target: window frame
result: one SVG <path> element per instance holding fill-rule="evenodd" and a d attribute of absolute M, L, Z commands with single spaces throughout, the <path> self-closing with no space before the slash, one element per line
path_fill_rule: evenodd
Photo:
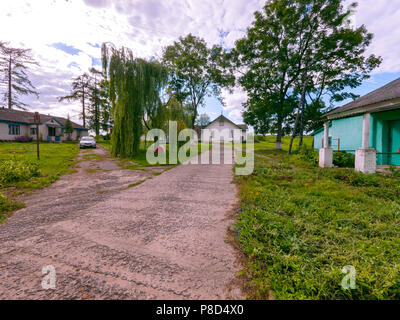
<path fill-rule="evenodd" d="M 21 130 L 20 129 L 21 126 L 19 125 L 14 124 L 10 124 L 8 125 L 9 131 L 9 135 L 18 135 L 16 136 L 20 135 Z"/>

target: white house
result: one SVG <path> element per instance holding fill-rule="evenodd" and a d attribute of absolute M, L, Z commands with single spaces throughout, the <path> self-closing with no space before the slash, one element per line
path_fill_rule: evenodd
<path fill-rule="evenodd" d="M 244 124 L 236 124 L 224 116 L 222 114 L 206 126 L 197 128 L 198 135 L 201 141 L 206 141 L 208 140 L 221 142 L 220 141 L 230 142 L 234 140 L 237 141 L 246 141 L 247 137 L 247 133 L 248 126 Z M 205 134 L 208 131 L 209 136 Z M 236 136 L 234 135 L 236 130 Z"/>
<path fill-rule="evenodd" d="M 15 141 L 16 137 L 24 136 L 29 137 L 36 141 L 36 126 L 34 123 L 34 113 L 4 108 L 0 108 L 0 141 Z M 65 133 L 65 123 L 67 119 L 60 117 L 40 114 L 39 139 L 43 141 L 63 141 L 67 139 L 67 135 Z M 72 140 L 77 140 L 83 136 L 88 136 L 88 130 L 82 126 L 71 121 L 73 129 L 71 136 Z"/>

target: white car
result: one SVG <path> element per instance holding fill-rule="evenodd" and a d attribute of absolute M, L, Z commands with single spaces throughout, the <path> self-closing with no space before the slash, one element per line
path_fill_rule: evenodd
<path fill-rule="evenodd" d="M 84 148 L 96 148 L 96 140 L 92 137 L 91 137 L 85 136 L 87 137 L 83 137 L 80 139 L 79 146 L 81 149 Z"/>

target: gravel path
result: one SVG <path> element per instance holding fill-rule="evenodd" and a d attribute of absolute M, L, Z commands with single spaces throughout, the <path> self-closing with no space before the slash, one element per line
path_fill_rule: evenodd
<path fill-rule="evenodd" d="M 232 181 L 233 176 L 232 165 L 182 165 L 164 172 L 165 168 L 155 168 L 150 171 L 122 170 L 116 160 L 110 159 L 102 148 L 97 148 L 94 157 L 80 153 L 82 161 L 77 173 L 66 175 L 50 187 L 33 194 L 25 201 L 28 207 L 19 211 L 4 224 L 0 226 L 0 299 L 210 299 L 243 298 L 238 286 L 234 284 L 235 275 L 240 269 L 233 247 L 226 242 L 227 228 L 233 222 L 230 214 L 236 203 L 236 189 Z M 53 265 L 56 272 L 56 288 L 47 290 L 42 289 L 42 266 Z M 127 186 L 146 179 L 142 184 L 132 187 Z"/>

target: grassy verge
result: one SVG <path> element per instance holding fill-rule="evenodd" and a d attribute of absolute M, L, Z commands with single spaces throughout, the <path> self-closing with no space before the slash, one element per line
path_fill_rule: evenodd
<path fill-rule="evenodd" d="M 319 169 L 296 156 L 288 157 L 284 151 L 265 150 L 256 152 L 264 156 L 255 158 L 255 169 L 253 175 L 235 178 L 240 187 L 241 211 L 236 227 L 241 246 L 248 257 L 247 275 L 253 279 L 248 283 L 251 290 L 250 298 L 261 299 L 269 297 L 271 291 L 277 299 L 400 299 L 400 174 L 386 175 L 365 175 L 357 173 L 350 169 Z M 341 271 L 343 267 L 349 265 L 354 266 L 356 273 L 356 290 L 344 290 L 341 285 L 344 275 Z"/>
<path fill-rule="evenodd" d="M 7 212 L 17 209 L 24 205 L 13 201 L 14 197 L 30 190 L 46 187 L 57 180 L 63 174 L 68 173 L 79 150 L 77 144 L 58 144 L 40 143 L 40 160 L 37 162 L 36 153 L 36 143 L 19 143 L 5 142 L 0 144 L 0 164 L 5 164 L 3 169 L 8 170 L 10 163 L 16 164 L 15 172 L 7 171 L 8 179 L 4 179 L 0 184 L 0 192 L 8 198 L 0 201 L 0 222 L 5 217 Z M 24 175 L 23 173 L 29 166 L 33 166 L 38 169 L 38 174 L 30 175 Z M 8 175 L 17 173 L 13 179 Z"/>

